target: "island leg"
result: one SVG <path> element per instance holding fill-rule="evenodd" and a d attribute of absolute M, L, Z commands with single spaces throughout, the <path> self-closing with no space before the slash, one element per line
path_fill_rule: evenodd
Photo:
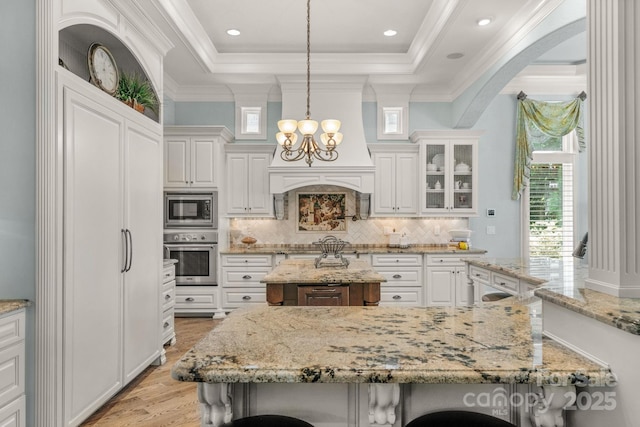
<path fill-rule="evenodd" d="M 200 403 L 201 423 L 201 427 L 219 427 L 231 421 L 233 416 L 231 391 L 231 384 L 227 383 L 197 383 L 197 389 L 198 399 Z"/>
<path fill-rule="evenodd" d="M 399 384 L 369 384 L 369 422 L 370 426 L 392 426 L 396 420 L 396 415 L 395 411 L 400 399 L 400 388 Z"/>
<path fill-rule="evenodd" d="M 531 419 L 535 427 L 564 427 L 564 411 L 567 406 L 573 405 L 576 399 L 576 391 L 575 386 L 541 386 L 542 391 L 538 393 L 539 397 L 536 405 L 532 408 Z"/>

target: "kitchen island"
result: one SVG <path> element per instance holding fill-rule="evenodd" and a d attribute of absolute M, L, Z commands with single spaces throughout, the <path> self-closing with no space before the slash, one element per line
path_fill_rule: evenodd
<path fill-rule="evenodd" d="M 539 387 L 554 386 L 562 393 L 575 393 L 575 385 L 611 385 L 612 375 L 608 369 L 541 335 L 539 311 L 514 299 L 488 306 L 411 308 L 383 307 L 257 307 L 236 310 L 176 363 L 171 372 L 175 380 L 197 382 L 203 426 L 219 426 L 235 417 L 271 412 L 291 415 L 321 426 L 367 426 L 400 425 L 422 414 L 446 405 L 491 413 L 513 422 L 517 418 L 526 418 L 528 409 L 509 400 L 509 396 L 527 393 L 534 396 Z M 468 397 L 470 392 L 501 395 L 500 405 L 487 407 Z"/>
<path fill-rule="evenodd" d="M 283 260 L 260 281 L 266 284 L 267 301 L 269 305 L 299 305 L 310 306 L 314 305 L 377 306 L 380 299 L 380 283 L 386 281 L 384 277 L 376 272 L 367 261 L 359 260 L 354 260 L 343 266 L 330 260 L 333 264 L 316 266 L 316 260 Z"/>

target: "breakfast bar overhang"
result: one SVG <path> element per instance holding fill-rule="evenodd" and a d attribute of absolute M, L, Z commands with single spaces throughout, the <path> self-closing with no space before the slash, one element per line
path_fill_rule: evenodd
<path fill-rule="evenodd" d="M 279 307 L 263 306 L 236 310 L 179 360 L 171 370 L 174 380 L 198 382 L 198 397 L 201 404 L 201 425 L 218 427 L 236 417 L 272 410 L 328 425 L 385 426 L 399 425 L 401 416 L 406 422 L 416 414 L 430 412 L 429 399 L 424 399 L 424 407 L 409 414 L 406 408 L 411 393 L 419 394 L 422 386 L 448 393 L 453 385 L 476 392 L 492 392 L 500 387 L 507 395 L 551 388 L 558 391 L 554 396 L 575 395 L 577 386 L 606 387 L 615 385 L 615 378 L 610 370 L 541 335 L 539 311 L 513 297 L 490 305 L 454 308 L 442 307 L 417 308 L 371 307 Z M 514 407 L 512 403 L 499 411 L 539 411 L 546 404 L 546 411 L 561 411 L 567 401 L 557 402 L 543 397 L 534 408 Z M 341 393 L 337 386 L 343 386 L 345 395 L 352 404 L 343 414 L 332 413 L 331 395 Z M 451 399 L 459 399 L 458 406 L 470 410 L 479 409 L 466 392 L 464 400 L 454 390 Z M 275 385 L 280 392 L 290 387 L 291 393 L 282 395 L 272 391 Z M 279 403 L 272 407 L 261 403 L 261 399 Z M 540 426 L 553 426 L 548 421 Z"/>

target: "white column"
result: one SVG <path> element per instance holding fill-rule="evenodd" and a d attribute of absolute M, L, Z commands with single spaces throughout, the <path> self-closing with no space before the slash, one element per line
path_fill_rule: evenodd
<path fill-rule="evenodd" d="M 622 297 L 640 297 L 640 50 L 640 4 L 635 0 L 587 0 L 588 42 L 589 147 L 590 163 L 589 194 L 589 244 L 588 248 L 589 276 L 586 286 L 591 289 Z"/>

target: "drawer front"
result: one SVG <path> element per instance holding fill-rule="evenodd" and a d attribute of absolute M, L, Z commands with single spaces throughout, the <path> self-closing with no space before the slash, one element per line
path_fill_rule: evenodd
<path fill-rule="evenodd" d="M 474 281 L 486 284 L 489 284 L 490 278 L 490 273 L 489 271 L 479 267 L 474 266 L 470 266 L 469 269 L 470 275 L 473 279 Z"/>
<path fill-rule="evenodd" d="M 175 307 L 176 311 L 180 309 L 199 308 L 216 308 L 216 300 L 214 294 L 191 294 L 187 295 L 176 295 L 176 303 Z"/>
<path fill-rule="evenodd" d="M 519 284 L 519 280 L 515 278 L 507 276 L 497 273 L 493 273 L 491 282 L 492 286 L 496 286 L 514 291 L 514 292 L 518 292 Z"/>
<path fill-rule="evenodd" d="M 260 291 L 252 289 L 234 288 L 227 288 L 223 290 L 223 306 L 227 308 L 236 308 L 242 306 L 254 304 L 266 304 L 266 291 L 264 290 Z"/>
<path fill-rule="evenodd" d="M 416 254 L 372 254 L 372 265 L 375 266 L 422 266 L 422 255 Z"/>
<path fill-rule="evenodd" d="M 19 311 L 11 314 L 4 317 L 0 318 L 0 349 L 22 341 L 25 339 L 25 313 L 23 309 Z"/>
<path fill-rule="evenodd" d="M 260 282 L 271 269 L 251 269 L 247 268 L 243 269 L 235 268 L 222 268 L 222 282 L 223 286 L 242 287 L 264 287 L 265 285 Z"/>
<path fill-rule="evenodd" d="M 167 339 L 173 335 L 174 329 L 174 314 L 172 309 L 168 311 L 163 313 L 162 326 L 163 334 L 162 332 L 163 342 Z"/>
<path fill-rule="evenodd" d="M 466 264 L 461 260 L 461 256 L 457 255 L 453 256 L 445 255 L 427 255 L 426 259 L 427 265 L 434 266 L 442 265 L 451 266 L 463 266 Z"/>
<path fill-rule="evenodd" d="M 163 283 L 168 283 L 174 280 L 175 278 L 175 266 L 171 265 L 173 266 L 165 268 L 163 270 Z"/>
<path fill-rule="evenodd" d="M 23 342 L 4 349 L 0 352 L 0 402 L 8 402 L 24 393 L 25 361 L 25 351 Z"/>
<path fill-rule="evenodd" d="M 272 267 L 272 255 L 241 255 L 243 256 L 235 255 L 222 255 L 222 266 L 265 266 Z"/>
<path fill-rule="evenodd" d="M 423 306 L 423 287 L 383 287 L 381 290 L 380 306 Z"/>
<path fill-rule="evenodd" d="M 422 286 L 422 268 L 419 267 L 415 268 L 402 268 L 392 269 L 383 267 L 376 269 L 377 272 L 386 278 L 387 282 L 382 282 L 381 287 L 394 286 Z"/>
<path fill-rule="evenodd" d="M 172 307 L 175 305 L 175 287 L 171 287 L 163 292 L 162 295 L 162 310 L 163 312 Z"/>

